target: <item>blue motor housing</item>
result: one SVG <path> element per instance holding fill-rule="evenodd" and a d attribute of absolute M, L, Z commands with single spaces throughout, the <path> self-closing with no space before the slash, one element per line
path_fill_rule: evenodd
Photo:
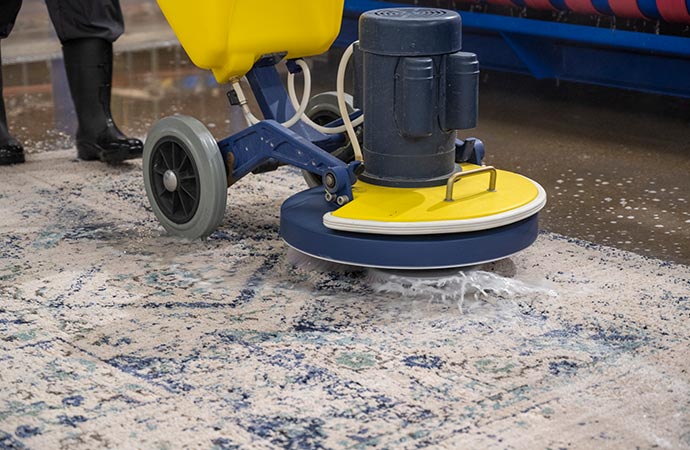
<path fill-rule="evenodd" d="M 366 118 L 363 151 L 366 171 L 359 178 L 371 184 L 400 187 L 418 187 L 443 185 L 455 171 L 456 130 L 476 127 L 478 104 L 478 63 L 476 55 L 462 51 L 462 22 L 458 12 L 428 8 L 393 8 L 367 12 L 361 16 L 359 42 L 355 55 L 356 105 L 363 110 Z"/>

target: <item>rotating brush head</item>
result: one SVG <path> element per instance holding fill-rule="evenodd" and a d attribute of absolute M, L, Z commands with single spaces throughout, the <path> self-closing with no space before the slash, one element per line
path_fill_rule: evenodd
<path fill-rule="evenodd" d="M 430 8 L 394 8 L 367 12 L 360 18 L 360 42 L 355 47 L 355 103 L 364 113 L 363 150 L 364 170 L 352 188 L 353 200 L 342 205 L 324 201 L 323 187 L 317 187 L 294 196 L 284 203 L 281 210 L 281 235 L 290 246 L 312 257 L 354 266 L 409 270 L 454 268 L 495 261 L 523 250 L 534 242 L 538 234 L 538 213 L 546 202 L 545 192 L 538 184 L 522 176 L 480 165 L 483 151 L 473 153 L 473 164 L 465 163 L 465 152 L 457 142 L 457 130 L 475 127 L 477 120 L 478 64 L 476 55 L 461 51 L 462 21 L 457 12 Z M 491 177 L 488 191 L 483 176 Z"/>

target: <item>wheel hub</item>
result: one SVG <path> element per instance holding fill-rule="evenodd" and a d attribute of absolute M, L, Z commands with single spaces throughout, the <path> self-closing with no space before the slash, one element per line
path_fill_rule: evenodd
<path fill-rule="evenodd" d="M 156 202 L 166 218 L 177 224 L 187 223 L 196 213 L 200 199 L 200 184 L 199 173 L 186 145 L 178 139 L 169 137 L 158 142 L 152 152 L 152 162 L 150 172 L 150 176 L 153 181 L 153 189 Z"/>
<path fill-rule="evenodd" d="M 210 235 L 223 219 L 227 198 L 227 174 L 224 160 L 216 140 L 201 122 L 188 116 L 177 115 L 159 120 L 147 136 L 143 155 L 144 183 L 152 211 L 166 230 L 173 235 L 191 239 L 204 238 Z"/>
<path fill-rule="evenodd" d="M 178 181 L 177 174 L 172 170 L 167 170 L 163 176 L 163 182 L 164 186 L 168 192 L 175 192 L 178 188 Z"/>

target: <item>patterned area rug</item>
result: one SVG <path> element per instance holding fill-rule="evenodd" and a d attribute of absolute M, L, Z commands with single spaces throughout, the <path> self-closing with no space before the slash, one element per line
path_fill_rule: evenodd
<path fill-rule="evenodd" d="M 231 189 L 225 223 L 207 242 L 183 242 L 165 235 L 147 205 L 139 162 L 115 167 L 73 161 L 71 151 L 33 155 L 27 165 L 0 169 L 0 449 L 189 448 L 225 449 L 244 448 L 393 448 L 689 448 L 690 440 L 690 269 L 547 233 L 522 254 L 482 269 L 531 288 L 516 292 L 488 288 L 467 295 L 461 312 L 456 291 L 437 294 L 381 292 L 368 272 L 321 270 L 292 266 L 278 232 L 280 202 L 304 186 L 299 173 L 289 170 L 247 178 Z"/>

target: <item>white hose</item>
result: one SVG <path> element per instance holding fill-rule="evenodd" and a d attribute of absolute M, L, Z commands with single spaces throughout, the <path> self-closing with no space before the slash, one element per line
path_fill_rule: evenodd
<path fill-rule="evenodd" d="M 300 59 L 295 62 L 302 70 L 304 77 L 304 90 L 301 103 L 298 108 L 294 108 L 297 110 L 294 116 L 282 125 L 287 128 L 291 127 L 301 120 L 305 114 L 311 95 L 312 82 L 311 81 L 311 73 L 306 62 Z M 293 80 L 293 89 L 294 87 L 294 78 Z"/>
<path fill-rule="evenodd" d="M 326 127 L 318 124 L 311 120 L 306 113 L 302 118 L 303 121 L 311 127 L 324 134 L 339 134 L 347 131 L 345 125 L 343 125 L 336 127 Z M 294 74 L 290 73 L 288 75 L 288 89 L 289 97 L 294 108 L 297 109 L 300 104 L 297 98 L 295 87 L 295 78 Z M 353 126 L 360 126 L 364 121 L 364 116 L 361 115 L 353 121 Z M 343 91 L 342 96 L 346 95 Z"/>
<path fill-rule="evenodd" d="M 352 146 L 356 161 L 363 161 L 362 151 L 352 122 L 349 116 L 345 99 L 345 76 L 348 63 L 354 52 L 354 47 L 357 43 L 356 41 L 348 47 L 343 55 L 341 62 L 338 69 L 336 86 L 338 103 L 339 109 Z"/>
<path fill-rule="evenodd" d="M 232 86 L 236 93 L 244 115 L 246 121 L 249 127 L 259 122 L 259 119 L 254 116 L 249 107 L 241 86 L 239 80 L 232 80 Z"/>
<path fill-rule="evenodd" d="M 319 125 L 314 122 L 305 114 L 302 120 L 319 132 L 326 134 L 337 134 L 347 132 L 352 145 L 356 161 L 363 161 L 361 147 L 354 130 L 354 126 L 358 126 L 364 123 L 364 115 L 360 115 L 353 123 L 350 119 L 345 98 L 345 76 L 348 63 L 354 52 L 354 47 L 357 43 L 356 41 L 347 48 L 342 57 L 339 65 L 337 79 L 337 95 L 339 111 L 343 121 L 344 125 L 337 127 L 330 128 Z M 290 99 L 294 107 L 297 108 L 297 97 L 295 92 L 294 79 L 294 75 L 290 74 L 288 77 L 288 90 Z"/>
<path fill-rule="evenodd" d="M 338 106 L 344 125 L 338 127 L 330 128 L 319 125 L 312 121 L 305 113 L 311 96 L 312 82 L 310 69 L 304 60 L 296 60 L 296 64 L 301 68 L 304 75 L 304 90 L 301 103 L 298 103 L 295 87 L 294 74 L 288 73 L 288 89 L 290 100 L 296 112 L 292 118 L 281 124 L 287 128 L 291 127 L 301 120 L 318 131 L 325 134 L 338 134 L 346 131 L 352 145 L 356 161 L 363 161 L 362 151 L 354 127 L 361 125 L 364 121 L 363 114 L 353 122 L 350 118 L 345 98 L 345 78 L 347 66 L 354 52 L 354 46 L 358 42 L 354 42 L 346 50 L 343 55 L 338 68 L 336 87 Z M 238 79 L 231 83 L 236 92 L 248 126 L 251 126 L 261 121 L 251 112 L 241 86 Z"/>
<path fill-rule="evenodd" d="M 298 123 L 305 114 L 311 95 L 311 73 L 307 64 L 302 60 L 297 60 L 296 63 L 302 69 L 304 76 L 304 90 L 301 103 L 296 106 L 297 112 L 287 121 L 280 124 L 288 129 Z M 246 120 L 249 126 L 259 123 L 260 121 L 251 111 L 249 107 L 245 96 L 239 81 L 235 80 L 232 85 L 236 92 Z M 292 82 L 294 92 L 294 78 Z"/>

